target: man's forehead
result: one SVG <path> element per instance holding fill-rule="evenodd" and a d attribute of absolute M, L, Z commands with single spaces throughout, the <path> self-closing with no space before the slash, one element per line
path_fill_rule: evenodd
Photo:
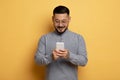
<path fill-rule="evenodd" d="M 54 17 L 56 19 L 63 19 L 61 20 L 65 19 L 68 19 L 68 14 L 64 13 L 65 14 L 55 14 Z"/>

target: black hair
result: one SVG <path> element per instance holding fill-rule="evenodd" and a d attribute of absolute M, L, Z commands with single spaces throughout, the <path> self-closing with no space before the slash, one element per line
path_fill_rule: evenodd
<path fill-rule="evenodd" d="M 55 7 L 53 11 L 53 16 L 54 14 L 58 14 L 67 13 L 69 16 L 70 12 L 69 9 L 65 6 L 60 5 L 60 6 Z"/>

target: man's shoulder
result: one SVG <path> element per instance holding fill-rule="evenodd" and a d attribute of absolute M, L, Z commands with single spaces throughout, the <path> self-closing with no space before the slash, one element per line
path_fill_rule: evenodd
<path fill-rule="evenodd" d="M 83 36 L 79 33 L 71 31 L 68 31 L 75 36 L 80 37 L 81 37 Z"/>
<path fill-rule="evenodd" d="M 47 33 L 41 36 L 41 38 L 43 38 L 51 36 L 55 33 L 54 32 L 51 32 Z"/>

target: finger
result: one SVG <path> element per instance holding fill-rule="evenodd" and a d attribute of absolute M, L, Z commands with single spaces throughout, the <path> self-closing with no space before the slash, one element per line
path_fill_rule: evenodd
<path fill-rule="evenodd" d="M 65 52 L 60 51 L 56 54 L 64 54 Z"/>
<path fill-rule="evenodd" d="M 54 49 L 55 52 L 58 52 L 56 51 L 58 50 Z"/>
<path fill-rule="evenodd" d="M 55 54 L 58 54 L 60 52 L 56 50 L 53 50 L 54 55 Z"/>
<path fill-rule="evenodd" d="M 63 56 L 63 54 L 58 54 L 60 53 L 56 54 L 58 56 Z"/>
<path fill-rule="evenodd" d="M 65 52 L 65 50 L 58 50 L 61 52 Z"/>

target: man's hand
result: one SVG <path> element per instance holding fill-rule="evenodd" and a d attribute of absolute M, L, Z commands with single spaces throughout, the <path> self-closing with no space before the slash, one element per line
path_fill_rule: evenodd
<path fill-rule="evenodd" d="M 60 57 L 65 58 L 63 59 L 67 59 L 69 56 L 69 51 L 65 49 L 63 50 L 53 50 L 53 59 L 56 60 Z"/>
<path fill-rule="evenodd" d="M 57 50 L 53 50 L 52 54 L 53 58 L 53 60 L 57 60 L 59 58 Z"/>
<path fill-rule="evenodd" d="M 58 56 L 63 57 L 65 59 L 67 59 L 69 56 L 69 51 L 65 49 L 63 50 L 59 50 L 58 52 Z"/>

